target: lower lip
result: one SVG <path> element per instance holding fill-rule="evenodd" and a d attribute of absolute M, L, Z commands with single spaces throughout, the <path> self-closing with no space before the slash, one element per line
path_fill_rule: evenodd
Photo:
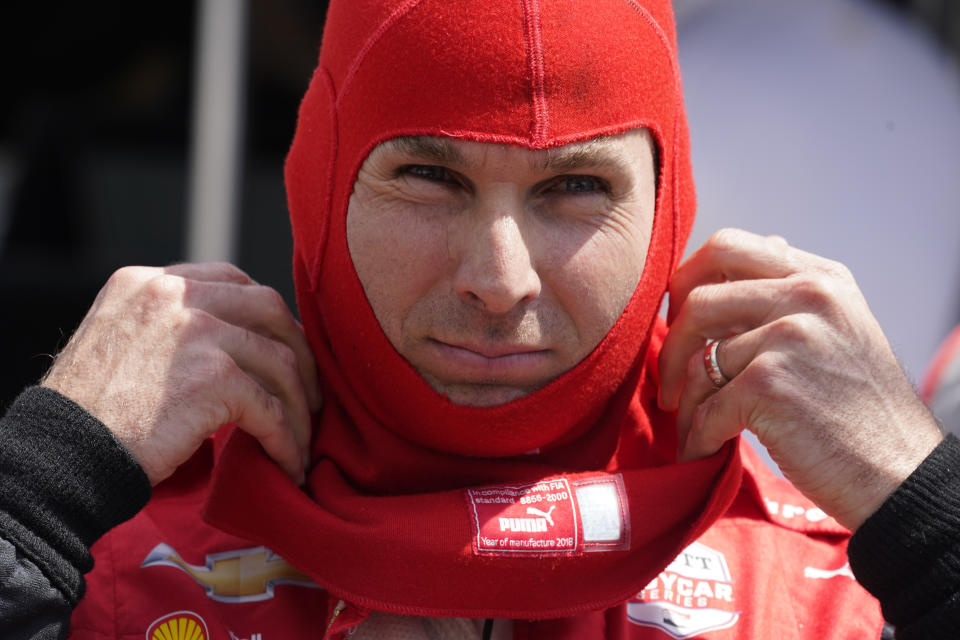
<path fill-rule="evenodd" d="M 526 384 L 536 384 L 545 373 L 549 358 L 549 350 L 539 350 L 510 353 L 494 356 L 487 356 L 469 349 L 432 340 L 428 343 L 436 373 L 443 377 L 451 376 L 466 381 Z"/>

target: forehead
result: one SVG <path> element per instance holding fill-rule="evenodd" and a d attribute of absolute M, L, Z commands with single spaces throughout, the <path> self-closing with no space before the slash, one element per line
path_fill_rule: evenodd
<path fill-rule="evenodd" d="M 439 136 L 409 136 L 394 138 L 378 145 L 370 156 L 386 154 L 397 155 L 416 160 L 453 167 L 473 167 L 502 162 L 506 160 L 515 161 L 522 160 L 534 170 L 562 172 L 583 168 L 608 168 L 626 170 L 639 166 L 648 166 L 655 153 L 652 137 L 647 129 L 638 129 L 620 135 L 605 136 L 545 149 L 531 149 L 521 146 L 487 142 L 479 142 Z"/>

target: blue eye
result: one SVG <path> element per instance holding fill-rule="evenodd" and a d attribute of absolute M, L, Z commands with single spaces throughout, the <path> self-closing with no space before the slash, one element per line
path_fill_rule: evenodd
<path fill-rule="evenodd" d="M 570 194 L 580 194 L 605 193 L 610 190 L 606 182 L 598 178 L 589 176 L 565 176 L 556 182 L 551 189 L 552 190 Z"/>
<path fill-rule="evenodd" d="M 566 189 L 567 192 L 589 192 L 597 190 L 599 187 L 598 181 L 592 178 L 580 177 L 574 177 L 565 181 Z"/>
<path fill-rule="evenodd" d="M 452 182 L 453 178 L 449 171 L 443 167 L 431 165 L 407 165 L 401 168 L 401 172 L 417 178 L 437 182 Z"/>

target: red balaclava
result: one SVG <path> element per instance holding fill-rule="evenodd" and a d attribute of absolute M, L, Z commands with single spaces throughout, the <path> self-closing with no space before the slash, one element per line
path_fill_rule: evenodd
<path fill-rule="evenodd" d="M 295 243 L 294 262 L 299 307 L 305 331 L 318 360 L 325 403 L 313 434 L 313 465 L 305 491 L 291 483 L 246 434 L 235 433 L 220 452 L 205 517 L 215 525 L 269 546 L 336 596 L 373 609 L 411 615 L 534 618 L 560 617 L 614 605 L 631 597 L 725 510 L 739 484 L 740 464 L 732 445 L 706 461 L 677 465 L 674 418 L 657 410 L 656 356 L 664 333 L 657 311 L 693 220 L 694 199 L 671 6 L 667 0 L 335 0 L 330 7 L 318 66 L 302 104 L 285 174 Z M 346 209 L 360 165 L 377 144 L 397 136 L 432 135 L 540 149 L 647 126 L 658 144 L 661 169 L 651 242 L 640 283 L 622 316 L 590 357 L 540 390 L 502 406 L 479 408 L 454 405 L 432 389 L 392 347 L 376 321 L 351 262 L 346 237 Z"/>

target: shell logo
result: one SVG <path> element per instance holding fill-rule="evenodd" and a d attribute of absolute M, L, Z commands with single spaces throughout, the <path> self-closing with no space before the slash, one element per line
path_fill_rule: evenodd
<path fill-rule="evenodd" d="M 177 611 L 163 616 L 154 621 L 148 628 L 146 634 L 146 640 L 209 640 L 209 634 L 205 621 L 196 613 L 189 611 Z"/>

